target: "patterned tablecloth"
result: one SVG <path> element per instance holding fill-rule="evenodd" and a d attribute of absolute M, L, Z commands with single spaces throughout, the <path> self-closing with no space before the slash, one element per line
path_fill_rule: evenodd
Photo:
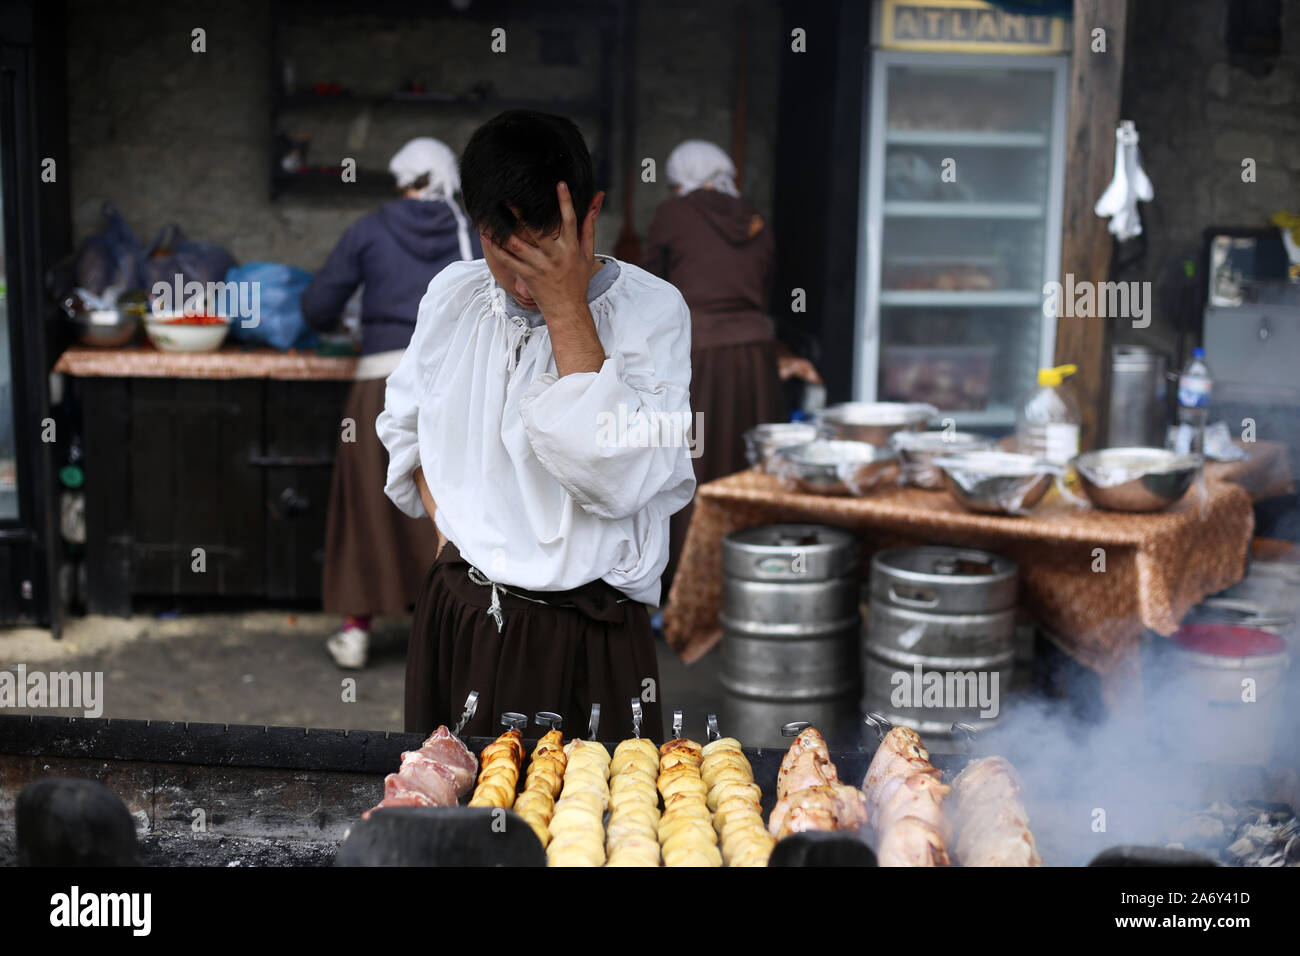
<path fill-rule="evenodd" d="M 1254 527 L 1251 497 L 1237 484 L 1211 479 L 1197 483 L 1176 507 L 1156 514 L 1121 514 L 1071 506 L 1054 492 L 1026 517 L 980 515 L 964 510 L 947 492 L 893 487 L 863 498 L 837 498 L 787 492 L 777 478 L 750 470 L 700 486 L 686 542 L 665 610 L 665 633 L 670 646 L 686 661 L 696 660 L 720 640 L 721 548 L 723 536 L 737 529 L 778 522 L 813 522 L 839 526 L 858 532 L 862 544 L 864 581 L 872 553 L 879 548 L 930 543 L 980 547 L 1003 554 L 1020 563 L 1020 603 L 1073 657 L 1107 677 L 1137 674 L 1137 640 L 1145 627 L 1165 635 L 1172 633 L 1191 606 L 1241 579 Z"/>
<path fill-rule="evenodd" d="M 81 377 L 223 379 L 352 380 L 357 362 L 354 358 L 322 356 L 311 353 L 282 352 L 269 348 L 251 348 L 226 347 L 213 352 L 191 353 L 173 353 L 160 351 L 151 345 L 117 348 L 71 347 L 61 355 L 53 370 Z"/>

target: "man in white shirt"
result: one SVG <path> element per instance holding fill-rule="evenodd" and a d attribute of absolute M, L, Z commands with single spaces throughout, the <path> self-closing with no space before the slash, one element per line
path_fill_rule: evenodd
<path fill-rule="evenodd" d="M 602 707 L 601 736 L 610 740 L 631 734 L 631 700 L 640 700 L 649 737 L 662 730 L 657 665 L 646 605 L 659 603 L 659 578 L 667 561 L 668 519 L 691 499 L 695 486 L 687 430 L 691 426 L 689 310 L 675 288 L 635 266 L 594 254 L 594 225 L 604 197 L 595 191 L 590 157 L 577 126 L 561 116 L 510 110 L 474 132 L 461 160 L 465 210 L 483 238 L 484 260 L 452 264 L 433 279 L 421 303 L 416 330 L 398 369 L 389 377 L 377 431 L 389 454 L 386 494 L 409 516 L 431 514 L 447 544 L 429 571 L 417 603 L 406 665 L 406 729 L 422 733 L 455 720 L 470 690 L 480 695 L 470 734 L 495 734 L 500 712 L 556 711 L 574 732 L 585 728 L 591 703 Z"/>

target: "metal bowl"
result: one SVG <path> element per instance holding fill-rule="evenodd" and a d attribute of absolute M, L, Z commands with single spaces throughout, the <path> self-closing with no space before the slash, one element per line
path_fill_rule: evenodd
<path fill-rule="evenodd" d="M 819 433 L 828 438 L 869 443 L 884 447 L 892 434 L 906 430 L 921 431 L 940 412 L 932 405 L 917 403 L 866 402 L 851 402 L 827 407 L 818 416 Z"/>
<path fill-rule="evenodd" d="M 1097 450 L 1076 456 L 1070 463 L 1079 473 L 1085 493 L 1094 506 L 1106 510 L 1129 512 L 1149 512 L 1162 510 L 1178 502 L 1184 495 L 1204 465 L 1200 455 L 1179 454 L 1160 448 L 1122 447 Z"/>
<path fill-rule="evenodd" d="M 753 466 L 769 472 L 776 452 L 783 448 L 808 443 L 817 437 L 817 427 L 808 423 L 787 422 L 762 424 L 755 426 L 744 433 L 747 460 Z"/>
<path fill-rule="evenodd" d="M 936 458 L 931 464 L 941 470 L 947 487 L 955 499 L 966 508 L 977 512 L 1006 515 L 1022 514 L 1033 508 L 1044 496 L 1061 469 L 1051 463 L 1027 455 L 995 451 L 977 451 L 963 454 Z"/>
<path fill-rule="evenodd" d="M 774 470 L 791 490 L 824 495 L 862 495 L 897 478 L 897 456 L 891 449 L 862 442 L 818 439 L 811 442 L 779 450 L 775 456 Z"/>
<path fill-rule="evenodd" d="M 890 437 L 889 444 L 899 455 L 903 482 L 916 487 L 941 490 L 944 486 L 943 474 L 933 465 L 935 458 L 968 452 L 992 449 L 995 444 L 993 440 L 984 436 L 971 433 L 939 431 L 898 431 Z"/>
<path fill-rule="evenodd" d="M 117 347 L 125 345 L 133 340 L 139 328 L 142 312 L 121 308 L 69 312 L 68 320 L 75 330 L 77 341 L 83 345 L 98 347 Z"/>

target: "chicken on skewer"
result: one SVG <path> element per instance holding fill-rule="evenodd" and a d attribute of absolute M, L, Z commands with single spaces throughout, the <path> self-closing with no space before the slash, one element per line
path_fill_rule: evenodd
<path fill-rule="evenodd" d="M 919 736 L 910 728 L 899 726 L 891 729 L 881 741 L 863 782 L 862 787 L 871 819 L 878 864 L 882 867 L 909 866 L 943 866 L 949 863 L 948 851 L 949 829 L 942 807 L 943 799 L 953 788 L 942 783 L 940 771 L 933 766 Z"/>
<path fill-rule="evenodd" d="M 702 747 L 701 777 L 708 787 L 706 804 L 713 813 L 713 823 L 721 845 L 723 861 L 730 867 L 766 866 L 775 841 L 765 828 L 761 812 L 761 790 L 754 782 L 752 768 L 744 755 L 739 742 L 733 738 L 719 738 Z"/>
<path fill-rule="evenodd" d="M 514 811 L 525 820 L 537 835 L 544 848 L 549 843 L 550 837 L 548 825 L 554 811 L 555 801 L 560 794 L 567 760 L 563 747 L 561 731 L 552 729 L 541 738 L 532 753 L 526 772 L 524 790 L 515 801 Z"/>
<path fill-rule="evenodd" d="M 659 798 L 656 788 L 659 760 L 658 748 L 649 739 L 633 738 L 622 741 L 616 748 L 610 766 L 610 803 L 606 837 L 607 867 L 656 866 L 661 862 L 658 830 L 660 821 Z"/>
<path fill-rule="evenodd" d="M 548 825 L 550 840 L 546 849 L 549 866 L 602 866 L 606 860 L 604 841 L 603 815 L 610 802 L 609 781 L 611 758 L 604 746 L 595 741 L 573 740 L 564 749 L 566 764 L 561 792 Z"/>
<path fill-rule="evenodd" d="M 769 819 L 769 833 L 778 840 L 792 833 L 813 830 L 857 830 L 866 825 L 868 817 L 864 795 L 856 788 L 839 782 L 837 769 L 830 758 L 829 749 L 820 733 L 813 728 L 806 728 L 794 741 L 782 761 L 777 780 L 777 802 Z"/>
<path fill-rule="evenodd" d="M 951 817 L 957 836 L 955 855 L 961 866 L 1034 867 L 1042 865 L 1029 824 L 1028 815 L 1021 797 L 1021 781 L 1013 766 L 1003 757 L 991 756 L 975 760 L 967 765 L 954 779 Z"/>
<path fill-rule="evenodd" d="M 664 743 L 659 752 L 659 773 L 656 783 L 665 805 L 658 829 L 658 835 L 664 865 L 669 867 L 682 866 L 721 866 L 722 860 L 707 801 L 708 788 L 700 773 L 703 757 L 702 746 L 682 737 Z"/>
<path fill-rule="evenodd" d="M 481 767 L 477 785 L 468 805 L 472 807 L 491 807 L 509 809 L 514 805 L 520 769 L 524 751 L 521 731 L 513 728 L 503 733 L 492 743 L 486 746 L 480 755 Z"/>
<path fill-rule="evenodd" d="M 439 726 L 418 750 L 404 752 L 401 756 L 401 765 L 398 772 L 385 777 L 385 794 L 380 804 L 363 814 L 365 820 L 377 809 L 400 806 L 454 806 L 473 786 L 478 765 L 476 758 L 445 726 Z"/>

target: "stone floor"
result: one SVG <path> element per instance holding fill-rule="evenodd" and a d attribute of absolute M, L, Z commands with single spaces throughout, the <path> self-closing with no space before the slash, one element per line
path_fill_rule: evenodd
<path fill-rule="evenodd" d="M 104 672 L 103 717 L 383 730 L 401 730 L 407 619 L 377 619 L 369 667 L 359 672 L 343 672 L 334 665 L 323 644 L 338 622 L 325 614 L 257 611 L 244 613 L 118 618 L 92 616 L 69 619 L 62 640 L 52 640 L 47 631 L 32 629 L 0 630 L 0 670 L 26 664 L 28 669 Z M 662 642 L 658 645 L 665 713 L 680 707 L 702 730 L 705 710 L 717 710 L 717 654 L 687 668 Z M 344 701 L 343 679 L 355 678 L 355 701 Z M 81 711 L 41 710 L 45 714 L 81 715 Z"/>

